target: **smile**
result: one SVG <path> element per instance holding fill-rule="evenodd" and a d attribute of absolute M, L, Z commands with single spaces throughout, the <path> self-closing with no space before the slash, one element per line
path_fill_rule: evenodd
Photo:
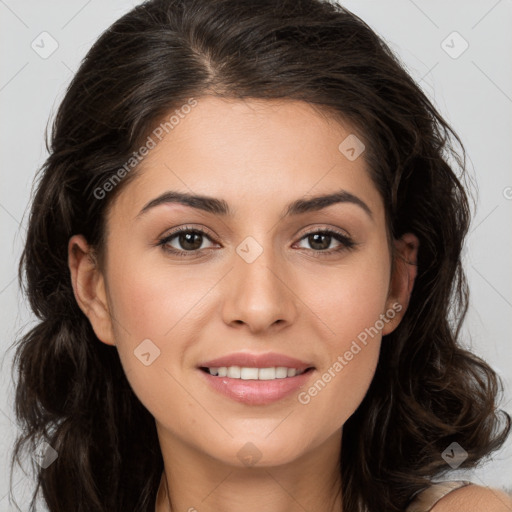
<path fill-rule="evenodd" d="M 199 373 L 205 380 L 210 389 L 234 401 L 253 406 L 270 404 L 295 394 L 305 387 L 315 371 L 313 367 L 298 371 L 294 368 L 276 367 L 265 368 L 241 367 L 231 366 L 229 367 L 201 367 Z M 235 377 L 230 377 L 228 371 L 235 375 Z M 286 377 L 278 377 L 284 375 L 286 369 Z M 219 373 L 227 373 L 220 377 Z M 212 372 L 217 373 L 215 376 Z"/>
<path fill-rule="evenodd" d="M 303 373 L 308 370 L 300 370 L 295 368 L 279 367 L 267 367 L 261 368 L 247 367 L 231 366 L 227 367 L 222 367 L 201 368 L 201 369 L 210 373 L 210 375 L 221 377 L 227 377 L 235 379 L 248 380 L 266 380 L 283 379 L 289 377 L 294 377 Z"/>

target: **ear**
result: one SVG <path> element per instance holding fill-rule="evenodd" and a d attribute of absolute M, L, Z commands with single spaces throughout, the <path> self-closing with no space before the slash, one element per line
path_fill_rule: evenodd
<path fill-rule="evenodd" d="M 93 253 L 83 235 L 73 235 L 68 242 L 68 264 L 71 274 L 71 279 L 74 293 L 77 303 L 89 320 L 98 339 L 109 345 L 115 345 L 113 333 L 112 320 L 108 305 L 105 286 L 104 277 L 98 267 Z"/>
<path fill-rule="evenodd" d="M 419 245 L 419 240 L 413 233 L 406 233 L 399 239 L 393 241 L 394 247 L 392 269 L 388 297 L 386 303 L 388 313 L 392 311 L 395 313 L 392 318 L 390 313 L 386 315 L 389 319 L 385 324 L 381 334 L 385 335 L 394 331 L 401 321 L 407 309 L 417 272 L 417 256 Z"/>

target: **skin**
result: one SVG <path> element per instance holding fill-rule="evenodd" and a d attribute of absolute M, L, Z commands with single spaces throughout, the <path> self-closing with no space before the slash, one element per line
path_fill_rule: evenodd
<path fill-rule="evenodd" d="M 417 238 L 410 233 L 390 244 L 386 230 L 383 201 L 368 173 L 363 155 L 351 162 L 337 147 L 353 131 L 350 125 L 337 122 L 300 101 L 228 100 L 208 96 L 198 98 L 198 103 L 140 164 L 136 178 L 127 184 L 112 205 L 107 217 L 108 233 L 104 268 L 98 266 L 84 236 L 75 234 L 69 241 L 69 264 L 75 296 L 100 341 L 116 347 L 127 377 L 136 395 L 155 418 L 165 468 L 155 511 L 253 511 L 292 512 L 341 510 L 339 458 L 343 425 L 362 401 L 374 374 L 383 336 L 397 328 L 405 312 L 416 274 Z M 313 364 L 306 390 L 349 349 L 356 337 L 397 304 L 402 308 L 307 405 L 298 402 L 297 393 L 268 405 L 249 405 L 231 400 L 208 387 L 196 366 L 201 362 L 242 350 L 252 353 L 279 352 Z M 137 216 L 148 202 L 168 190 L 207 195 L 227 201 L 234 215 L 224 217 L 178 204 L 162 204 Z M 342 190 L 350 192 L 368 206 L 372 216 L 355 203 L 338 203 L 324 209 L 284 218 L 281 213 L 289 202 Z M 165 252 L 157 242 L 179 225 L 207 231 L 194 255 L 182 258 Z M 320 251 L 305 234 L 332 228 L 350 237 L 357 245 L 333 253 L 342 244 L 333 238 L 324 242 L 328 256 L 315 257 Z M 147 338 L 160 349 L 160 356 L 146 367 L 133 352 Z M 264 251 L 250 264 L 235 249 L 250 235 Z M 262 458 L 250 467 L 236 455 L 248 442 L 255 446 Z M 167 245 L 185 251 L 177 236 Z M 398 255 L 392 268 L 392 246 Z"/>
<path fill-rule="evenodd" d="M 504 492 L 499 490 L 476 485 L 471 485 L 453 491 L 447 495 L 434 506 L 431 512 L 451 512 L 460 511 L 479 512 L 483 511 L 490 512 L 508 512 L 512 511 L 512 497 Z"/>

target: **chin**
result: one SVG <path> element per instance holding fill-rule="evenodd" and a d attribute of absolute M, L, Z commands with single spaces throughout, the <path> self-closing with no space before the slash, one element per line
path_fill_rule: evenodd
<path fill-rule="evenodd" d="M 292 463 L 304 455 L 304 449 L 310 440 L 301 439 L 299 435 L 294 435 L 288 432 L 284 431 L 279 435 L 275 432 L 269 434 L 270 430 L 264 434 L 257 436 L 248 436 L 246 433 L 229 440 L 224 446 L 220 453 L 215 454 L 211 453 L 210 455 L 228 465 L 240 468 L 246 468 L 250 467 L 257 468 L 283 466 Z"/>

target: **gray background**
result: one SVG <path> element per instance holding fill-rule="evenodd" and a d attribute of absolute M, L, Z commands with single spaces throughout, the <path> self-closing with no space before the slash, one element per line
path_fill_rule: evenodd
<path fill-rule="evenodd" d="M 465 328 L 471 348 L 490 363 L 504 380 L 503 408 L 512 414 L 512 344 L 510 340 L 512 309 L 512 232 L 509 225 L 512 209 L 512 31 L 512 0 L 427 0 L 351 0 L 341 2 L 371 25 L 399 55 L 411 74 L 461 137 L 468 151 L 468 167 L 478 186 L 478 205 L 464 255 L 472 296 Z M 0 0 L 0 235 L 0 321 L 2 327 L 0 385 L 0 512 L 15 510 L 8 502 L 9 461 L 15 432 L 11 372 L 12 350 L 7 350 L 17 336 L 35 322 L 15 280 L 17 265 L 25 234 L 26 214 L 34 173 L 45 159 L 44 132 L 48 119 L 55 111 L 74 72 L 89 48 L 103 30 L 138 2 L 133 1 L 107 0 Z M 512 490 L 512 444 L 512 439 L 476 472 L 455 474 L 482 484 Z M 14 477 L 15 492 L 21 504 L 33 486 L 28 478 L 18 470 Z M 39 55 L 52 49 L 52 44 L 59 46 L 50 56 Z M 465 46 L 464 40 L 470 46 L 458 56 Z"/>

